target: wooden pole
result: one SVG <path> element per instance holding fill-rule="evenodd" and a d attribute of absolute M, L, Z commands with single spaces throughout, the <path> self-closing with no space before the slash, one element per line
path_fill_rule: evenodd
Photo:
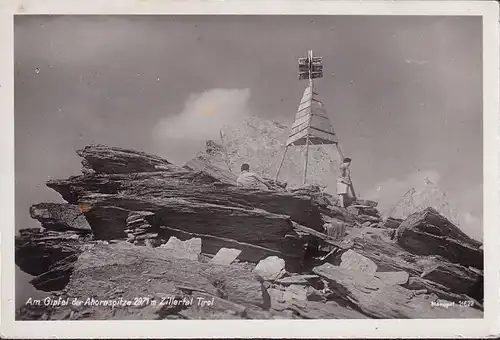
<path fill-rule="evenodd" d="M 305 186 L 306 182 L 307 174 L 308 163 L 309 141 L 309 131 L 311 120 L 311 113 L 309 116 L 308 128 L 307 126 L 306 147 L 305 157 L 304 174 L 303 183 Z M 313 89 L 312 68 L 312 64 L 313 54 L 312 50 L 309 50 L 308 54 L 309 62 L 309 85 L 311 93 L 311 97 L 312 95 Z"/>
<path fill-rule="evenodd" d="M 283 151 L 283 156 L 282 158 L 276 174 L 275 181 L 279 180 L 278 179 L 279 174 L 281 169 L 284 162 L 285 157 L 287 152 L 288 146 L 285 146 L 284 153 Z"/>

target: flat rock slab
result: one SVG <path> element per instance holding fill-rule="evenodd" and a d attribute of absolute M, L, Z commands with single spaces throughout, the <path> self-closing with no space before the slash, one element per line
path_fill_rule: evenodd
<path fill-rule="evenodd" d="M 132 299 L 157 293 L 172 295 L 178 294 L 181 290 L 185 291 L 188 286 L 190 291 L 205 293 L 247 306 L 253 305 L 265 308 L 269 308 L 269 303 L 264 297 L 265 290 L 255 273 L 232 266 L 223 266 L 176 258 L 169 256 L 168 249 L 140 247 L 131 245 L 125 241 L 121 243 L 107 245 L 99 244 L 81 254 L 76 262 L 74 271 L 66 288 L 67 294 L 73 297 L 94 297 L 98 299 L 109 299 L 112 291 L 120 289 L 119 295 L 125 299 Z"/>
<path fill-rule="evenodd" d="M 278 283 L 282 285 L 287 285 L 298 284 L 305 285 L 310 283 L 311 281 L 320 279 L 319 276 L 315 275 L 294 275 L 296 276 L 285 277 L 275 281 Z"/>
<path fill-rule="evenodd" d="M 375 277 L 379 278 L 381 280 L 385 283 L 391 285 L 403 285 L 407 283 L 409 279 L 409 275 L 407 272 L 401 271 L 397 271 L 399 272 L 377 272 L 375 273 Z"/>
<path fill-rule="evenodd" d="M 265 280 L 273 281 L 278 279 L 282 277 L 285 273 L 285 261 L 277 256 L 270 256 L 265 259 L 260 261 L 254 269 L 253 271 L 259 275 Z"/>
<path fill-rule="evenodd" d="M 239 255 L 242 251 L 238 249 L 221 248 L 217 253 L 210 261 L 212 263 L 222 265 L 228 265 L 232 263 Z"/>
<path fill-rule="evenodd" d="M 350 249 L 346 252 L 342 254 L 340 268 L 364 273 L 372 275 L 377 271 L 377 265 L 371 260 L 365 257 Z"/>

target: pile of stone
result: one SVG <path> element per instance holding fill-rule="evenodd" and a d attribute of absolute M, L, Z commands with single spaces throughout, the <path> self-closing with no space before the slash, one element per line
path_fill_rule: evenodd
<path fill-rule="evenodd" d="M 147 216 L 153 216 L 154 214 L 150 212 L 144 211 L 134 211 L 130 212 L 126 220 L 126 227 L 125 231 L 127 234 L 127 241 L 136 245 L 145 245 L 152 248 L 155 246 L 155 240 L 158 236 L 158 233 L 152 232 L 152 226 L 146 219 Z"/>
<path fill-rule="evenodd" d="M 394 230 L 399 227 L 403 220 L 391 217 L 385 217 L 377 210 L 377 202 L 372 201 L 368 200 L 360 200 L 355 202 L 351 205 L 347 207 L 348 212 L 352 215 L 356 216 L 356 224 L 358 227 L 371 228 L 381 228 Z"/>
<path fill-rule="evenodd" d="M 352 215 L 356 217 L 356 221 L 358 226 L 367 227 L 379 227 L 383 220 L 380 213 L 376 208 L 377 202 L 366 200 L 361 200 L 363 201 L 358 201 L 351 205 L 347 207 L 348 212 Z"/>

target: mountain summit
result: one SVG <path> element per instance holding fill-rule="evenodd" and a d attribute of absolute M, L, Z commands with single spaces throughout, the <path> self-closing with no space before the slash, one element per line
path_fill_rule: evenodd
<path fill-rule="evenodd" d="M 224 126 L 221 132 L 221 142 L 226 152 L 226 160 L 232 172 L 238 173 L 242 163 L 249 163 L 252 170 L 267 178 L 274 179 L 284 153 L 284 144 L 290 133 L 290 128 L 283 124 L 255 117 L 250 117 L 239 124 Z M 325 187 L 325 191 L 332 194 L 336 194 L 336 181 L 340 158 L 334 145 L 318 145 L 309 147 L 309 156 L 307 178 L 307 184 Z M 287 182 L 290 188 L 302 186 L 305 157 L 305 146 L 289 147 L 280 172 L 279 181 Z"/>
<path fill-rule="evenodd" d="M 460 224 L 458 215 L 451 207 L 444 192 L 433 182 L 429 178 L 425 177 L 423 187 L 419 189 L 412 188 L 399 200 L 398 200 L 394 206 L 386 211 L 383 215 L 384 218 L 392 217 L 398 219 L 407 219 L 411 214 L 429 207 L 433 208 L 456 225 Z"/>

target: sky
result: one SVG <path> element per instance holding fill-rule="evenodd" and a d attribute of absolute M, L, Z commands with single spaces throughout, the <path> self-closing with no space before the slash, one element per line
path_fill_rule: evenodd
<path fill-rule="evenodd" d="M 425 175 L 435 181 L 447 195 L 453 208 L 464 215 L 463 229 L 473 237 L 482 239 L 482 25 L 480 17 L 311 16 L 22 16 L 15 18 L 15 130 L 16 230 L 39 226 L 29 217 L 28 206 L 41 202 L 63 202 L 58 194 L 45 186 L 45 181 L 79 174 L 80 160 L 74 150 L 92 143 L 98 143 L 150 152 L 181 164 L 203 149 L 205 139 L 217 138 L 221 125 L 252 115 L 280 121 L 291 125 L 306 83 L 297 79 L 297 58 L 305 56 L 310 48 L 324 60 L 324 77 L 314 83 L 344 150 L 353 159 L 352 178 L 359 196 L 377 199 L 382 210 L 387 208 L 409 189 L 422 183 Z"/>

